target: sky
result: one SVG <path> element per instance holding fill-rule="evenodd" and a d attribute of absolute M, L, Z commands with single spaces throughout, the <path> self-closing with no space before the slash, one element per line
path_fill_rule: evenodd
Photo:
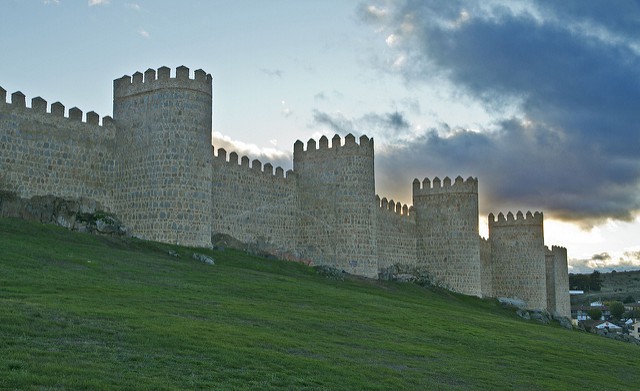
<path fill-rule="evenodd" d="M 640 269 L 640 129 L 637 116 L 640 106 L 640 1 L 550 0 L 461 1 L 398 0 L 392 1 L 308 0 L 1 0 L 0 23 L 4 29 L 0 43 L 0 85 L 10 93 L 20 90 L 30 99 L 36 97 L 104 115 L 112 115 L 112 80 L 151 68 L 185 66 L 206 71 L 214 77 L 213 145 L 290 169 L 294 142 L 328 135 L 364 134 L 375 139 L 376 192 L 381 196 L 411 205 L 411 185 L 413 178 L 471 176 L 479 178 L 480 235 L 487 236 L 486 215 L 512 211 L 543 211 L 545 219 L 545 244 L 568 247 L 570 272 Z"/>

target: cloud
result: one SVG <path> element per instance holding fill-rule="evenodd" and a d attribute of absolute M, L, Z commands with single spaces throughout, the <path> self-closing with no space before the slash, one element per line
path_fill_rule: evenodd
<path fill-rule="evenodd" d="M 329 129 L 332 132 L 342 135 L 355 132 L 355 128 L 352 120 L 346 118 L 343 114 L 339 113 L 331 114 L 317 110 L 314 110 L 313 115 L 313 119 L 314 125 Z"/>
<path fill-rule="evenodd" d="M 640 251 L 627 251 L 625 252 L 624 253 L 624 257 L 632 261 L 636 261 L 640 263 Z"/>
<path fill-rule="evenodd" d="M 43 4 L 46 5 L 54 5 L 56 6 L 60 4 L 60 0 L 43 0 Z"/>
<path fill-rule="evenodd" d="M 334 90 L 329 93 L 322 91 L 319 92 L 314 95 L 314 100 L 317 102 L 323 101 L 327 101 L 340 100 L 344 98 L 344 94 L 339 91 L 335 90 Z"/>
<path fill-rule="evenodd" d="M 123 5 L 127 8 L 131 9 L 135 11 L 141 11 L 142 9 L 140 5 L 136 3 L 126 3 Z"/>
<path fill-rule="evenodd" d="M 292 167 L 292 156 L 291 152 L 286 152 L 273 148 L 261 148 L 254 144 L 245 143 L 231 138 L 219 132 L 213 131 L 213 144 L 216 150 L 223 148 L 227 151 L 227 155 L 232 152 L 236 152 L 240 157 L 244 156 L 248 156 L 250 160 L 259 159 L 263 164 L 270 163 L 275 167 L 283 167 L 285 171 Z M 270 141 L 275 147 L 274 140 Z"/>
<path fill-rule="evenodd" d="M 88 0 L 88 4 L 90 7 L 95 6 L 106 5 L 110 4 L 110 0 Z"/>
<path fill-rule="evenodd" d="M 267 69 L 264 68 L 260 69 L 260 71 L 265 74 L 272 77 L 282 78 L 284 74 L 284 71 L 280 69 Z"/>
<path fill-rule="evenodd" d="M 284 117 L 290 117 L 292 114 L 293 116 L 293 112 L 290 108 L 286 102 L 287 101 L 282 100 L 281 103 L 281 108 L 282 106 L 281 113 Z"/>
<path fill-rule="evenodd" d="M 569 261 L 569 268 L 571 273 L 590 273 L 596 270 L 603 272 L 610 272 L 614 270 L 621 271 L 640 270 L 640 251 L 626 251 L 621 256 L 615 257 L 610 256 L 608 253 L 595 254 L 589 259 L 573 259 Z"/>
<path fill-rule="evenodd" d="M 367 134 L 370 136 L 389 141 L 393 139 L 402 139 L 406 137 L 411 133 L 411 125 L 402 112 L 394 111 L 382 114 L 373 112 L 368 113 L 358 118 L 352 119 L 339 112 L 332 114 L 317 110 L 313 111 L 313 125 L 322 128 L 327 128 L 332 132 L 342 135 L 350 133 L 357 135 Z"/>
<path fill-rule="evenodd" d="M 482 192 L 489 196 L 483 209 L 492 211 L 508 206 L 541 209 L 553 217 L 589 225 L 608 219 L 631 220 L 640 210 L 640 135 L 637 118 L 637 104 L 640 100 L 640 20 L 633 16 L 640 13 L 638 2 L 621 2 L 615 5 L 573 1 L 481 2 L 462 1 L 432 2 L 403 0 L 359 7 L 361 19 L 373 24 L 383 40 L 387 40 L 391 60 L 384 63 L 386 72 L 397 74 L 413 85 L 430 86 L 433 80 L 445 79 L 455 88 L 455 92 L 483 105 L 495 119 L 490 129 L 458 129 L 454 123 L 428 129 L 390 150 L 388 156 L 379 157 L 377 167 L 389 178 L 405 164 L 406 171 L 445 172 L 449 175 L 467 174 L 479 177 Z M 507 115 L 505 107 L 516 107 Z M 391 128 L 400 137 L 405 133 Z"/>
<path fill-rule="evenodd" d="M 140 36 L 146 39 L 149 39 L 151 37 L 149 32 L 142 28 L 139 28 L 138 31 L 137 31 Z"/>
<path fill-rule="evenodd" d="M 606 261 L 611 259 L 611 257 L 608 253 L 604 252 L 599 254 L 594 254 L 591 259 L 597 261 Z"/>

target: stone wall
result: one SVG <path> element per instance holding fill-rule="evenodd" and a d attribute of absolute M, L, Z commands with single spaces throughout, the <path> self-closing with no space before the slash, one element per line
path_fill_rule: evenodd
<path fill-rule="evenodd" d="M 11 103 L 6 103 L 6 92 L 0 87 L 0 190 L 15 192 L 18 197 L 27 198 L 34 196 L 52 195 L 67 199 L 90 198 L 99 202 L 107 209 L 113 207 L 111 184 L 115 165 L 114 153 L 115 128 L 110 117 L 103 117 L 103 125 L 99 125 L 99 117 L 95 112 L 86 113 L 86 120 L 82 122 L 83 114 L 79 108 L 71 108 L 66 118 L 64 106 L 58 102 L 53 104 L 47 113 L 47 102 L 38 97 L 31 100 L 31 107 L 26 107 L 25 96 L 19 92 L 11 94 Z"/>
<path fill-rule="evenodd" d="M 490 241 L 484 238 L 480 237 L 480 250 L 481 272 L 481 291 L 483 297 L 494 297 L 493 292 L 492 284 L 493 274 L 492 259 L 491 250 L 491 245 Z"/>
<path fill-rule="evenodd" d="M 416 232 L 415 219 L 408 206 L 393 202 L 393 200 L 389 201 L 385 198 L 376 197 L 376 206 L 378 206 L 376 216 L 378 269 L 382 270 L 394 265 L 416 266 Z"/>
<path fill-rule="evenodd" d="M 481 284 L 478 211 L 478 194 L 477 179 L 469 178 L 465 181 L 460 177 L 456 177 L 454 184 L 447 176 L 442 183 L 436 176 L 433 181 L 433 187 L 426 177 L 422 184 L 416 179 L 413 183 L 413 201 L 416 214 L 417 246 L 417 265 L 424 268 L 441 284 L 455 291 L 471 295 L 481 296 Z"/>
<path fill-rule="evenodd" d="M 227 152 L 221 148 L 213 159 L 212 170 L 212 234 L 228 234 L 245 243 L 258 245 L 261 249 L 274 254 L 284 255 L 290 253 L 295 258 L 296 231 L 299 209 L 295 177 L 291 170 L 285 174 L 281 167 L 277 167 L 274 172 L 273 166 L 268 163 L 263 166 L 260 161 L 254 160 L 249 167 L 249 157 L 243 156 L 239 161 L 237 153 L 232 152 L 227 156 Z"/>
<path fill-rule="evenodd" d="M 515 216 L 510 211 L 506 217 L 500 212 L 496 220 L 493 214 L 489 214 L 489 231 L 491 247 L 493 275 L 492 284 L 493 296 L 498 297 L 518 298 L 525 301 L 529 309 L 547 309 L 546 266 L 543 233 L 543 214 L 538 212 L 534 214 L 527 212 L 526 217 L 520 212 Z"/>
<path fill-rule="evenodd" d="M 149 69 L 143 74 L 139 72 L 114 80 L 114 120 L 117 126 L 116 145 L 115 201 L 118 215 L 136 236 L 152 240 L 196 246 L 209 246 L 211 242 L 211 174 L 212 156 L 211 152 L 212 114 L 212 77 L 201 70 L 196 70 L 194 79 L 189 79 L 189 68 L 177 67 L 175 77 L 170 77 L 170 68 L 162 67 L 157 70 Z"/>

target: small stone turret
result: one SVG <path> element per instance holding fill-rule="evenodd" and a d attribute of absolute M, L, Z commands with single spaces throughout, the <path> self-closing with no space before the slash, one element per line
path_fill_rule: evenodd
<path fill-rule="evenodd" d="M 539 212 L 532 213 L 527 211 L 526 215 L 519 211 L 515 216 L 509 211 L 506 217 L 501 213 L 498 214 L 497 221 L 493 214 L 488 215 L 489 231 L 489 236 L 491 244 L 492 264 L 492 284 L 493 296 L 515 298 L 524 300 L 529 309 L 547 309 L 546 268 L 543 229 L 543 214 Z"/>
<path fill-rule="evenodd" d="M 569 293 L 568 267 L 567 258 L 567 248 L 553 245 L 551 249 L 545 247 L 546 263 L 547 304 L 549 312 L 562 316 L 571 317 L 571 310 Z"/>
<path fill-rule="evenodd" d="M 434 178 L 433 185 L 426 177 L 421 185 L 416 178 L 413 183 L 413 201 L 415 210 L 417 235 L 417 267 L 426 269 L 437 282 L 455 291 L 466 294 L 481 296 L 481 275 L 478 210 L 478 180 L 470 177 L 465 181 L 459 175 L 453 184 L 447 176 L 442 183 L 438 177 Z"/>
<path fill-rule="evenodd" d="M 183 66 L 177 68 L 175 78 L 170 77 L 170 68 L 162 67 L 157 70 L 149 69 L 144 74 L 137 72 L 114 81 L 114 101 L 113 118 L 117 127 L 115 196 L 118 206 L 117 213 L 136 235 L 151 240 L 197 246 L 209 246 L 211 239 L 211 197 L 212 77 L 201 70 L 196 71 L 193 79 L 189 79 L 189 69 Z"/>

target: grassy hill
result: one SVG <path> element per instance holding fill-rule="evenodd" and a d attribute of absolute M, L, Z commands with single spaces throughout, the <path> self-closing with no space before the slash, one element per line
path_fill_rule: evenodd
<path fill-rule="evenodd" d="M 499 308 L 494 302 L 406 284 L 348 278 L 343 281 L 329 279 L 300 264 L 251 257 L 240 252 L 197 250 L 131 239 L 117 239 L 73 233 L 60 228 L 10 219 L 0 219 L 0 389 L 74 390 L 79 389 L 225 389 L 359 390 L 438 389 L 636 389 L 640 381 L 640 348 L 581 332 L 521 320 L 511 311 Z M 195 250 L 217 259 L 215 267 L 199 262 L 190 257 Z M 167 254 L 173 249 L 180 257 Z"/>

